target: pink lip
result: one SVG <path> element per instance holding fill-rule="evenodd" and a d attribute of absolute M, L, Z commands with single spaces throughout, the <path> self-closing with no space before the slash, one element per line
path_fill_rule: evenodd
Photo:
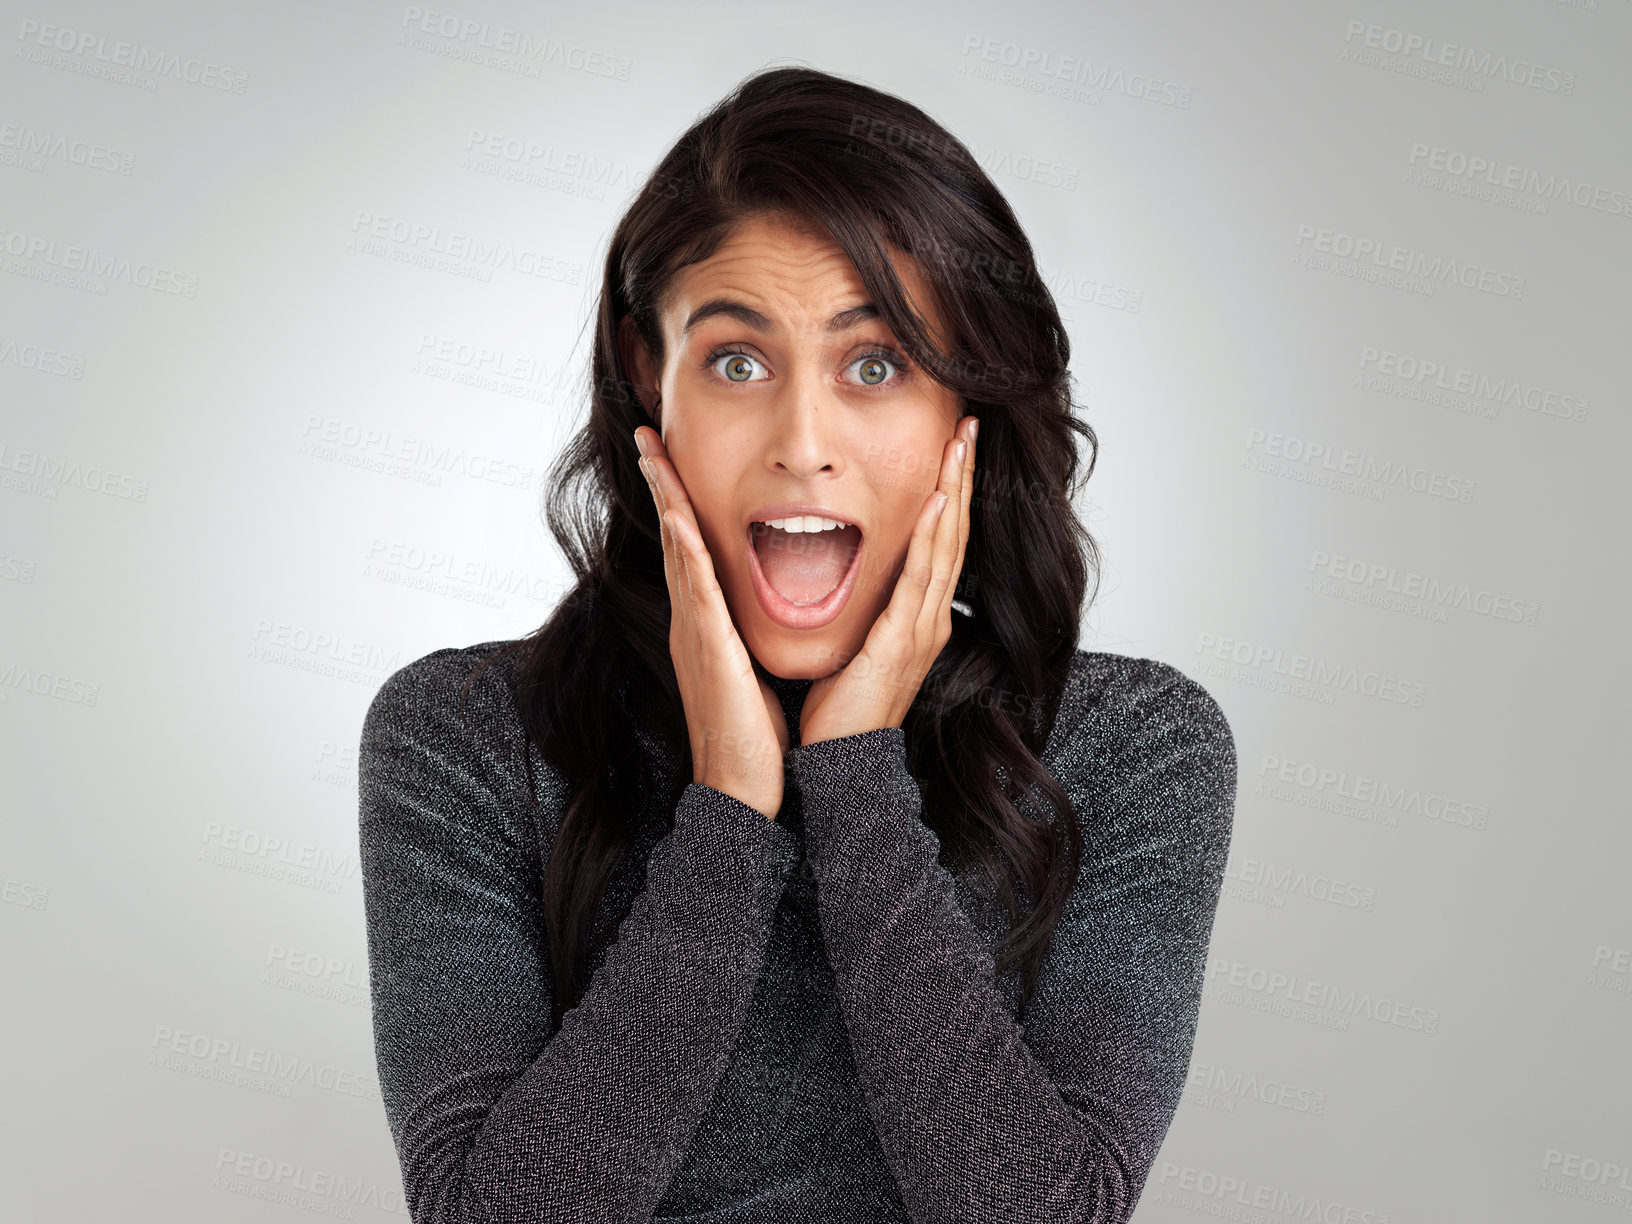
<path fill-rule="evenodd" d="M 783 598 L 769 582 L 760 566 L 753 540 L 753 523 L 805 513 L 819 514 L 848 524 L 850 520 L 819 508 L 806 508 L 785 503 L 763 508 L 750 521 L 744 533 L 752 584 L 761 607 L 772 621 L 785 628 L 806 630 L 820 628 L 832 622 L 842 611 L 856 583 L 866 542 L 863 532 L 849 568 L 833 591 L 817 603 L 799 606 Z"/>

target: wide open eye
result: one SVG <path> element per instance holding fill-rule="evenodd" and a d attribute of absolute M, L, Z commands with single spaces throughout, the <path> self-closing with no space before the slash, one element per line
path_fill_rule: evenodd
<path fill-rule="evenodd" d="M 753 378 L 753 370 L 759 366 L 757 359 L 739 350 L 728 350 L 709 355 L 708 363 L 720 377 L 729 382 L 741 383 L 762 380 Z"/>
<path fill-rule="evenodd" d="M 857 371 L 860 384 L 866 386 L 879 386 L 890 380 L 902 381 L 905 375 L 904 361 L 891 350 L 880 349 L 864 353 L 850 364 L 850 368 Z"/>

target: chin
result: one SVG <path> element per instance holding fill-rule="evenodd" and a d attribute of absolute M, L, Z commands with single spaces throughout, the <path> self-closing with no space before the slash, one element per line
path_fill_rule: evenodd
<path fill-rule="evenodd" d="M 753 659 L 768 673 L 784 679 L 819 679 L 838 671 L 860 648 L 860 643 L 850 644 L 849 637 L 836 625 L 821 630 L 803 631 L 789 630 L 768 624 L 745 635 L 745 645 Z"/>

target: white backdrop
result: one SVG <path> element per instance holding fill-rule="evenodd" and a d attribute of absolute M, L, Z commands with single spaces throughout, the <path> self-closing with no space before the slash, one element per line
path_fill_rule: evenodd
<path fill-rule="evenodd" d="M 5 750 L 0 931 L 6 966 L 0 1201 L 16 1220 L 239 1221 L 407 1217 L 374 1067 L 356 830 L 355 743 L 368 699 L 391 671 L 433 649 L 521 635 L 545 618 L 567 575 L 539 516 L 544 468 L 582 419 L 586 326 L 609 231 L 643 176 L 691 121 L 752 70 L 793 61 L 857 77 L 916 102 L 969 144 L 1020 213 L 1069 322 L 1080 397 L 1103 445 L 1081 512 L 1109 559 L 1083 645 L 1171 661 L 1219 697 L 1242 759 L 1234 841 L 1188 1091 L 1138 1209 L 1138 1221 L 1612 1221 L 1632 1203 L 1632 922 L 1626 899 L 1629 809 L 1607 763 L 1627 759 L 1626 344 L 1632 276 L 1632 5 L 1628 0 L 1021 4 L 665 5 L 591 13 L 589 6 L 134 3 L 2 0 L 0 10 L 0 716 Z"/>

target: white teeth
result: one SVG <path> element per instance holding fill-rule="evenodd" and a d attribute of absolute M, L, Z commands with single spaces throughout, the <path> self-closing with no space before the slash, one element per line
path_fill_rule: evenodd
<path fill-rule="evenodd" d="M 815 532 L 833 530 L 847 525 L 830 518 L 811 515 L 805 515 L 763 521 L 768 525 L 792 533 Z"/>

